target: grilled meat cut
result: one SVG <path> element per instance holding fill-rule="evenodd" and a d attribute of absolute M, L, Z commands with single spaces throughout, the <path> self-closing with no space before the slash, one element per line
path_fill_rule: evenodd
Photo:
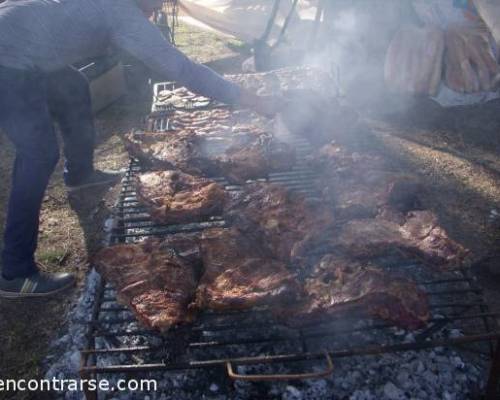
<path fill-rule="evenodd" d="M 176 169 L 188 173 L 199 175 L 210 175 L 217 172 L 214 162 L 203 152 L 203 143 L 192 131 L 173 131 L 169 133 L 141 132 L 136 132 L 130 133 L 124 136 L 124 140 L 125 146 L 131 156 L 136 158 L 143 164 L 148 167 L 156 169 L 169 170 Z"/>
<path fill-rule="evenodd" d="M 191 107 L 204 107 L 210 104 L 212 100 L 208 98 L 194 93 L 190 91 L 184 87 L 181 87 L 170 90 L 169 89 L 158 91 L 154 99 L 154 106 L 170 106 L 178 108 Z"/>
<path fill-rule="evenodd" d="M 279 143 L 269 137 L 261 136 L 248 143 L 234 145 L 228 148 L 223 156 L 217 158 L 221 174 L 227 178 L 230 183 L 242 184 L 251 179 L 265 178 L 269 172 L 287 171 L 295 164 L 296 158 L 296 154 L 294 149 L 285 143 Z"/>
<path fill-rule="evenodd" d="M 440 226 L 437 216 L 430 211 L 413 211 L 408 213 L 406 221 L 401 227 L 401 231 L 404 238 L 413 242 L 417 242 L 417 255 L 422 255 L 424 260 L 433 264 L 452 267 L 461 265 L 466 259 L 470 252 L 458 243 L 450 239 L 444 228 Z M 411 251 L 415 247 L 410 247 Z"/>
<path fill-rule="evenodd" d="M 294 306 L 276 310 L 277 317 L 292 325 L 298 326 L 313 322 L 321 321 L 325 322 L 325 315 L 343 315 L 348 312 L 360 311 L 391 322 L 406 329 L 415 329 L 423 327 L 429 318 L 429 308 L 427 295 L 416 284 L 406 279 L 394 278 L 379 269 L 372 267 L 365 267 L 348 260 L 331 255 L 325 255 L 315 267 L 310 277 L 306 280 L 305 287 L 306 295 L 303 300 Z"/>
<path fill-rule="evenodd" d="M 360 219 L 350 221 L 341 227 L 340 232 L 332 239 L 332 246 L 353 258 L 368 259 L 388 254 L 396 250 L 405 254 L 410 258 L 414 257 L 419 258 L 430 264 L 445 267 L 452 267 L 462 265 L 469 252 L 459 244 L 449 238 L 445 230 L 438 225 L 437 217 L 431 211 L 414 211 L 403 216 L 404 221 L 402 225 L 386 219 Z"/>
<path fill-rule="evenodd" d="M 285 262 L 298 260 L 329 237 L 327 233 L 332 227 L 334 220 L 333 214 L 329 208 L 320 203 L 309 200 L 300 194 L 291 192 L 283 187 L 271 184 L 257 183 L 246 186 L 239 197 L 228 204 L 225 211 L 226 217 L 244 233 L 258 235 L 262 245 L 269 250 L 274 257 Z"/>
<path fill-rule="evenodd" d="M 220 185 L 208 179 L 197 177 L 177 171 L 156 171 L 138 175 L 135 179 L 135 183 L 138 200 L 148 208 L 152 219 L 157 222 L 166 224 L 173 223 L 188 223 L 198 221 L 204 217 L 221 214 L 225 199 L 225 191 Z"/>
<path fill-rule="evenodd" d="M 372 218 L 389 209 L 403 213 L 421 208 L 421 197 L 424 192 L 423 184 L 414 176 L 404 173 L 389 164 L 381 157 L 375 154 L 367 154 L 351 153 L 335 144 L 330 144 L 323 147 L 319 152 L 313 165 L 321 175 L 319 182 L 322 191 L 323 199 L 334 206 L 337 218 L 342 221 L 363 218 Z"/>
<path fill-rule="evenodd" d="M 185 237 L 162 241 L 155 240 L 148 240 L 138 244 L 121 244 L 102 249 L 94 259 L 97 270 L 116 288 L 118 301 L 130 307 L 139 320 L 147 326 L 156 330 L 165 331 L 176 325 L 192 321 L 193 315 L 188 309 L 189 304 L 194 296 L 199 275 L 198 265 L 192 261 L 197 247 L 196 239 Z M 181 252 L 185 252 L 191 259 L 182 257 L 172 248 L 178 245 Z"/>
<path fill-rule="evenodd" d="M 295 299 L 300 295 L 301 289 L 296 279 L 295 274 L 289 271 L 284 263 L 271 258 L 269 254 L 257 244 L 253 238 L 244 235 L 235 228 L 228 229 L 220 228 L 214 228 L 204 232 L 201 241 L 201 247 L 204 269 L 197 292 L 196 301 L 193 307 L 220 310 L 248 309 L 256 306 L 282 304 Z"/>
<path fill-rule="evenodd" d="M 335 83 L 328 73 L 320 69 L 307 66 L 300 66 L 298 67 L 288 67 L 260 73 L 225 75 L 225 78 L 246 88 L 261 95 L 273 95 L 282 94 L 287 91 L 291 90 L 304 89 L 313 90 L 323 94 L 328 94 L 335 93 L 337 88 Z"/>
<path fill-rule="evenodd" d="M 269 135 L 240 126 L 241 131 L 233 135 L 218 138 L 214 137 L 203 137 L 189 131 L 175 131 L 171 133 L 136 132 L 126 135 L 124 141 L 126 147 L 131 155 L 149 168 L 164 170 L 179 170 L 189 174 L 207 176 L 225 176 L 230 183 L 242 184 L 249 179 L 265 178 L 269 172 L 288 170 L 295 162 L 295 150 L 286 144 L 275 141 Z"/>
<path fill-rule="evenodd" d="M 227 136 L 231 137 L 236 134 L 258 135 L 266 133 L 268 123 L 263 118 L 256 114 L 247 110 L 234 110 L 215 108 L 216 109 L 194 111 L 186 112 L 178 111 L 169 116 L 169 121 L 174 128 L 178 129 L 194 131 L 199 135 L 216 136 Z"/>
<path fill-rule="evenodd" d="M 402 172 L 378 154 L 350 152 L 332 142 L 320 150 L 313 166 L 323 173 L 320 183 L 323 189 L 323 199 L 334 206 L 336 218 L 344 223 L 332 240 L 334 247 L 353 258 L 368 259 L 396 251 L 412 257 L 422 258 L 428 263 L 444 266 L 460 265 L 464 260 L 467 252 L 462 246 L 450 239 L 443 228 L 439 226 L 436 216 L 431 211 L 419 211 L 422 207 L 421 196 L 425 191 L 421 182 L 417 177 Z"/>

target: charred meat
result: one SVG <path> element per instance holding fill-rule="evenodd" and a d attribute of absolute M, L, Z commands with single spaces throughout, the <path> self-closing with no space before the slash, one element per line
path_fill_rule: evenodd
<path fill-rule="evenodd" d="M 130 307 L 139 320 L 147 326 L 156 330 L 165 331 L 176 325 L 192 321 L 194 315 L 188 311 L 188 306 L 195 293 L 199 272 L 195 263 L 181 256 L 171 246 L 175 244 L 192 255 L 197 245 L 195 240 L 185 237 L 182 241 L 178 238 L 173 242 L 169 241 L 149 240 L 139 244 L 121 244 L 102 249 L 94 259 L 97 270 L 116 288 L 118 301 Z"/>
<path fill-rule="evenodd" d="M 225 212 L 228 219 L 243 232 L 249 234 L 255 234 L 259 236 L 262 246 L 268 249 L 274 257 L 285 262 L 298 260 L 312 250 L 324 240 L 328 239 L 328 232 L 332 228 L 334 220 L 333 214 L 329 208 L 320 203 L 311 201 L 299 194 L 293 193 L 278 185 L 256 183 L 246 186 L 241 196 L 229 204 Z"/>
<path fill-rule="evenodd" d="M 429 318 L 429 308 L 427 295 L 416 284 L 408 280 L 392 277 L 386 273 L 374 267 L 366 267 L 332 255 L 326 255 L 315 267 L 310 277 L 306 280 L 305 287 L 306 297 L 297 306 L 284 309 L 278 313 L 278 317 L 293 325 L 300 325 L 320 321 L 325 321 L 325 315 L 343 315 L 347 312 L 359 311 L 391 322 L 403 328 L 410 329 L 422 328 Z"/>
<path fill-rule="evenodd" d="M 148 208 L 152 219 L 157 222 L 166 224 L 173 223 L 188 223 L 198 221 L 204 217 L 219 215 L 222 211 L 225 199 L 225 191 L 220 185 L 208 179 L 197 177 L 177 171 L 156 171 L 138 175 L 135 179 L 136 189 L 138 200 Z"/>
<path fill-rule="evenodd" d="M 452 267 L 462 265 L 469 252 L 459 244 L 449 238 L 445 230 L 438 225 L 437 217 L 431 211 L 416 211 L 409 213 L 403 217 L 405 221 L 401 226 L 395 222 L 380 218 L 352 220 L 342 226 L 339 233 L 333 240 L 333 246 L 352 258 L 369 259 L 388 254 L 397 251 L 408 257 L 420 259 L 429 264 L 445 267 Z"/>
<path fill-rule="evenodd" d="M 424 191 L 423 185 L 415 176 L 403 173 L 396 168 L 390 165 L 380 156 L 373 154 L 367 154 L 351 153 L 334 144 L 328 144 L 321 149 L 315 162 L 315 166 L 321 174 L 320 184 L 322 189 L 324 199 L 335 207 L 335 213 L 339 220 L 343 221 L 362 218 L 372 218 L 380 214 L 381 210 L 389 208 L 403 213 L 421 208 L 421 196 Z"/>
<path fill-rule="evenodd" d="M 125 146 L 131 156 L 137 159 L 144 165 L 149 168 L 165 170 L 180 170 L 184 172 L 199 175 L 210 175 L 217 172 L 213 161 L 203 152 L 203 144 L 197 136 L 191 131 L 174 131 L 167 134 L 163 133 L 147 132 L 135 132 L 125 135 L 124 140 Z"/>
<path fill-rule="evenodd" d="M 277 142 L 261 131 L 254 131 L 242 125 L 236 128 L 242 130 L 238 133 L 219 137 L 200 136 L 191 131 L 175 131 L 168 133 L 137 132 L 126 135 L 124 139 L 125 145 L 132 157 L 136 158 L 145 166 L 153 169 L 166 170 L 179 170 L 189 174 L 205 176 L 225 176 L 230 183 L 242 184 L 249 179 L 265 178 L 269 172 L 288 170 L 295 162 L 295 150 L 286 144 Z"/>
<path fill-rule="evenodd" d="M 295 299 L 300 295 L 301 289 L 294 274 L 288 270 L 284 263 L 271 258 L 267 252 L 258 246 L 254 239 L 244 235 L 235 228 L 228 229 L 216 228 L 205 231 L 202 237 L 201 245 L 204 270 L 197 293 L 194 307 L 220 310 L 237 309 L 246 309 L 262 305 L 271 306 L 278 304 L 282 304 Z"/>
<path fill-rule="evenodd" d="M 219 166 L 222 175 L 226 177 L 230 183 L 242 184 L 251 179 L 256 179 L 265 177 L 271 172 L 276 172 L 289 170 L 295 163 L 296 157 L 295 149 L 284 143 L 280 143 L 267 136 L 261 135 L 249 143 L 237 144 L 230 147 L 226 150 L 224 155 L 218 158 Z"/>

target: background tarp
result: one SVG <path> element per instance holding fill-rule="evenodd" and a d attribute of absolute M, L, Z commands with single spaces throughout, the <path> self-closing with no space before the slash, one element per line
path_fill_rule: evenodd
<path fill-rule="evenodd" d="M 480 16 L 481 16 L 483 20 L 490 30 L 496 42 L 497 46 L 500 46 L 500 1 L 496 0 L 473 0 L 474 3 Z"/>
<path fill-rule="evenodd" d="M 182 11 L 197 20 L 220 32 L 231 35 L 246 42 L 251 42 L 261 37 L 265 31 L 274 5 L 274 0 L 180 0 L 179 3 Z M 306 29 L 314 18 L 317 1 L 299 0 L 297 8 L 293 15 L 289 26 L 291 34 L 297 36 L 301 30 Z M 281 0 L 276 20 L 270 35 L 271 41 L 277 37 L 286 17 L 292 8 L 293 0 Z"/>

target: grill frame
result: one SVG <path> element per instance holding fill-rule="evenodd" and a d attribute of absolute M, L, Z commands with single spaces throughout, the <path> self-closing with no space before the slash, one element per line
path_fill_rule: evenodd
<path fill-rule="evenodd" d="M 365 355 L 371 355 L 432 348 L 460 346 L 475 343 L 488 343 L 492 360 L 486 398 L 491 399 L 495 398 L 500 376 L 500 332 L 495 319 L 500 313 L 492 313 L 483 298 L 481 289 L 474 285 L 474 280 L 466 269 L 455 271 L 456 276 L 422 283 L 427 286 L 464 283 L 465 288 L 447 290 L 436 293 L 445 297 L 454 296 L 461 300 L 467 293 L 477 295 L 477 301 L 435 304 L 436 308 L 457 308 L 462 311 L 455 315 L 446 315 L 431 322 L 428 334 L 413 342 L 378 343 L 320 351 L 309 350 L 307 342 L 314 337 L 304 329 L 285 329 L 296 332 L 291 336 L 279 336 L 268 338 L 255 336 L 246 341 L 223 342 L 212 340 L 189 342 L 194 332 L 209 332 L 223 330 L 206 324 L 205 317 L 216 319 L 220 316 L 231 320 L 237 314 L 257 314 L 262 311 L 243 313 L 206 313 L 192 326 L 176 330 L 170 335 L 154 334 L 149 330 L 117 333 L 101 331 L 102 323 L 99 318 L 104 313 L 113 311 L 113 307 L 102 307 L 108 302 L 115 301 L 112 290 L 102 278 L 98 289 L 88 330 L 86 348 L 81 351 L 81 362 L 80 375 L 85 379 L 95 379 L 100 374 L 135 373 L 219 368 L 228 370 L 234 365 L 289 363 L 300 361 L 318 361 L 325 358 L 325 353 L 334 360 L 338 358 Z M 140 172 L 141 168 L 135 160 L 131 160 L 116 207 L 115 222 L 109 240 L 109 244 L 132 242 L 147 236 L 161 236 L 184 232 L 198 232 L 209 227 L 227 225 L 222 218 L 215 216 L 199 223 L 173 226 L 151 224 L 146 212 L 135 201 L 132 181 L 135 174 Z M 262 343 L 277 343 L 290 340 L 300 344 L 300 351 L 260 356 L 249 354 L 242 356 L 201 359 L 181 359 L 185 354 L 170 356 L 171 360 L 166 361 L 134 364 L 130 362 L 116 365 L 98 366 L 99 357 L 111 354 L 124 354 L 133 359 L 139 354 L 164 351 L 181 343 L 184 349 L 208 349 Z M 303 157 L 311 150 L 304 140 L 295 138 L 298 142 L 298 164 L 292 172 L 272 174 L 262 180 L 280 183 L 314 197 L 314 172 L 308 168 Z M 115 338 L 142 334 L 156 336 L 162 344 L 158 347 L 139 346 L 117 347 L 110 349 L 97 349 L 96 337 Z M 460 337 L 438 339 L 430 337 L 444 330 L 450 323 L 467 320 L 480 320 L 485 327 L 478 332 Z M 317 335 L 338 335 L 340 330 L 328 328 L 328 323 L 324 329 L 314 333 Z M 385 330 L 389 331 L 395 327 L 390 324 L 376 324 L 366 329 Z M 218 182 L 226 186 L 227 190 L 239 190 L 238 186 L 228 186 L 223 178 L 215 178 Z M 236 323 L 226 328 L 236 331 L 250 327 Z M 98 393 L 85 390 L 86 399 L 97 399 Z M 171 111 L 154 117 L 158 119 L 169 119 Z M 343 333 L 347 336 L 357 331 L 347 327 Z M 461 315 L 472 308 L 477 312 L 469 316 Z M 275 321 L 271 328 L 280 332 L 279 325 Z M 169 135 L 169 129 L 162 131 Z M 428 293 L 431 297 L 436 294 Z"/>

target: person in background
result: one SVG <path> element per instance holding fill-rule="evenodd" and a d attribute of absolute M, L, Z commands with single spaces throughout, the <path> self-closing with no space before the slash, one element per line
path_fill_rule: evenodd
<path fill-rule="evenodd" d="M 73 190 L 116 182 L 120 176 L 93 169 L 93 154 L 95 133 L 88 82 L 84 76 L 70 65 L 82 60 L 106 54 L 109 47 L 116 47 L 129 53 L 167 79 L 176 81 L 193 91 L 225 103 L 247 107 L 267 116 L 273 115 L 280 106 L 280 100 L 272 97 L 259 97 L 227 81 L 210 69 L 192 61 L 171 45 L 147 18 L 163 6 L 160 0 L 7 0 L 0 3 L 0 127 L 15 146 L 16 155 L 1 258 L 0 297 L 15 298 L 48 296 L 74 285 L 74 275 L 70 273 L 49 274 L 40 270 L 35 259 L 41 205 L 49 179 L 58 161 L 59 148 L 53 123 L 54 118 L 59 124 L 64 144 L 65 167 L 64 177 L 68 190 Z"/>

